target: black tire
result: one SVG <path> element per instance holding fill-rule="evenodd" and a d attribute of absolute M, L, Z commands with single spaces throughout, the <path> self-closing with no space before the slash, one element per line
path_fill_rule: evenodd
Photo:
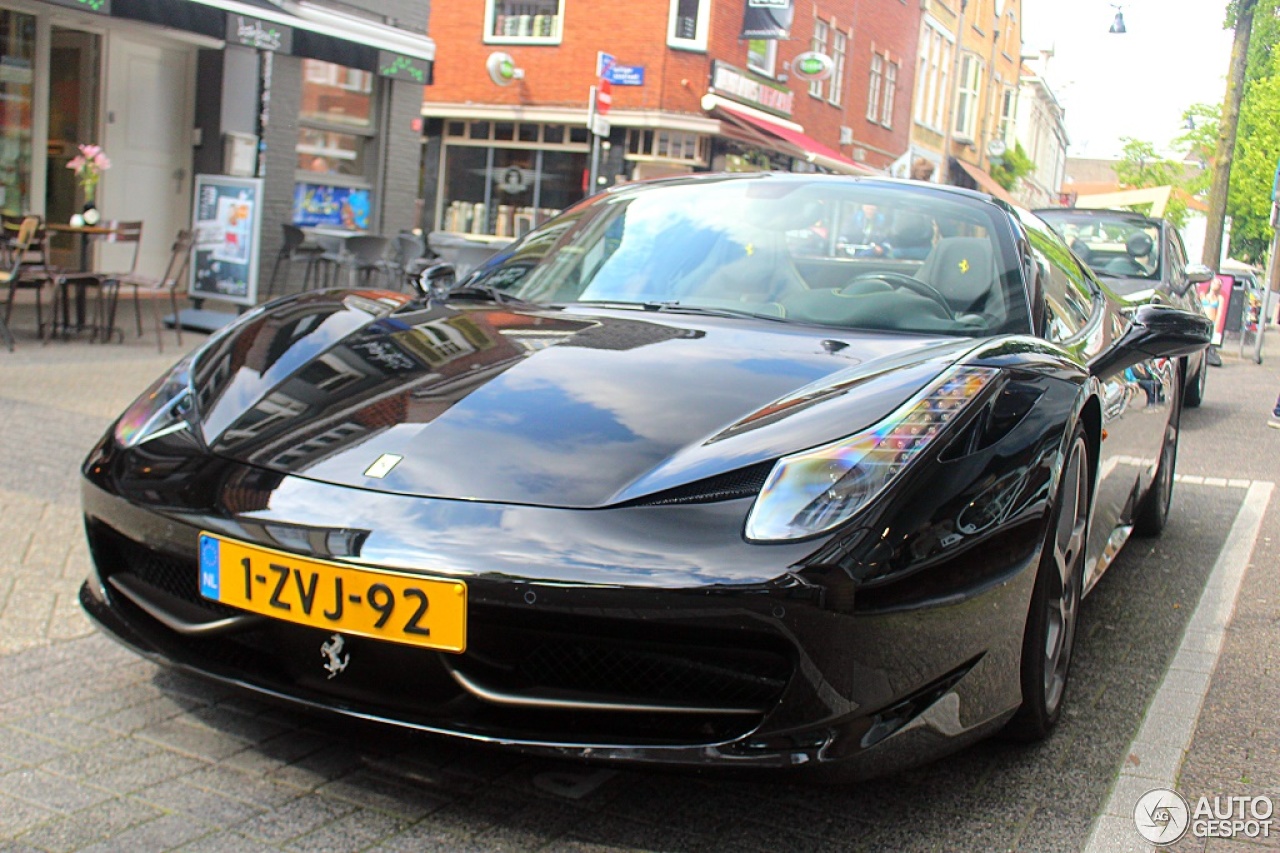
<path fill-rule="evenodd" d="M 1181 398 L 1179 394 L 1171 403 L 1170 417 L 1166 425 L 1164 441 L 1161 446 L 1159 465 L 1154 479 L 1141 499 L 1134 517 L 1133 531 L 1137 536 L 1152 537 L 1160 535 L 1166 524 L 1172 498 L 1180 428 Z M 1171 387 L 1176 388 L 1180 387 L 1179 383 L 1173 383 Z"/>
<path fill-rule="evenodd" d="M 1059 722 L 1064 702 L 1083 586 L 1084 552 L 1088 537 L 1090 474 L 1088 445 L 1082 428 L 1077 426 L 1061 474 L 1057 498 L 1041 558 L 1024 634 L 1020 672 L 1022 705 L 1007 725 L 1003 734 L 1015 740 L 1034 741 L 1046 738 Z"/>
<path fill-rule="evenodd" d="M 1194 379 L 1187 382 L 1185 388 L 1185 406 L 1192 408 L 1199 407 L 1203 400 L 1207 382 L 1207 359 L 1202 357 Z"/>

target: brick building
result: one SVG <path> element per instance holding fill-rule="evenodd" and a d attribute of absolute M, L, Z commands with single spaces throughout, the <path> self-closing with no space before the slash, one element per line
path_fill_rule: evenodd
<path fill-rule="evenodd" d="M 775 168 L 863 173 L 881 173 L 907 150 L 920 6 L 913 0 L 824 0 L 792 9 L 785 38 L 764 38 L 743 0 L 670 0 L 637 4 L 606 0 L 585 7 L 560 0 L 435 0 L 429 22 L 440 43 L 440 63 L 422 109 L 427 120 L 423 167 L 423 229 L 506 239 L 588 194 L 593 140 L 587 129 L 590 87 L 597 82 L 597 53 L 613 57 L 608 134 L 600 139 L 597 185 L 702 170 Z M 799 57 L 822 53 L 832 73 L 825 79 L 808 79 Z"/>

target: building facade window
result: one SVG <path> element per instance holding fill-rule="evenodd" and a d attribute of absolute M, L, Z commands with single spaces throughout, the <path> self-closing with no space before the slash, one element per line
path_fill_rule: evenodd
<path fill-rule="evenodd" d="M 0 76 L 0 146 L 0 206 L 6 213 L 17 214 L 28 212 L 31 208 L 33 99 L 36 24 L 35 16 L 8 10 L 0 10 L 0 67 L 5 71 Z"/>
<path fill-rule="evenodd" d="M 879 105 L 883 71 L 883 60 L 880 54 L 874 52 L 871 57 L 867 109 L 866 116 L 869 121 L 877 121 L 879 113 Z"/>
<path fill-rule="evenodd" d="M 707 50 L 707 34 L 709 23 L 711 0 L 670 0 L 669 18 L 667 38 L 668 46 L 679 49 L 703 51 Z"/>
<path fill-rule="evenodd" d="M 773 39 L 753 39 L 747 41 L 747 65 L 749 69 L 771 77 L 775 76 L 777 49 L 777 41 Z"/>
<path fill-rule="evenodd" d="M 914 119 L 917 123 L 940 134 L 944 126 L 951 61 L 952 42 L 949 37 L 927 21 L 922 27 L 919 50 Z"/>
<path fill-rule="evenodd" d="M 438 218 L 440 230 L 503 237 L 517 237 L 584 197 L 583 177 L 588 167 L 589 141 L 586 127 L 521 122 L 459 121 L 446 121 L 441 169 Z"/>
<path fill-rule="evenodd" d="M 982 62 L 972 54 L 966 54 L 961 57 L 960 73 L 958 80 L 954 118 L 952 130 L 958 140 L 972 142 L 975 137 L 979 94 L 981 90 Z"/>
<path fill-rule="evenodd" d="M 1017 90 L 1012 87 L 1004 87 L 1001 96 L 1001 107 L 998 131 L 999 137 L 1008 144 L 1012 145 L 1015 137 L 1016 125 Z"/>
<path fill-rule="evenodd" d="M 695 166 L 705 166 L 708 161 L 710 141 L 707 135 L 672 130 L 631 128 L 627 130 L 625 157 L 628 161 L 640 161 L 657 162 Z"/>
<path fill-rule="evenodd" d="M 563 15 L 563 0 L 486 0 L 485 43 L 558 44 L 561 39 Z"/>
<path fill-rule="evenodd" d="M 838 106 L 842 104 L 844 79 L 848 37 L 845 32 L 838 29 L 832 29 L 832 46 L 833 72 L 829 80 L 829 94 L 828 99 L 831 104 Z"/>
<path fill-rule="evenodd" d="M 371 174 L 371 156 L 377 134 L 374 110 L 374 77 L 370 72 L 306 58 L 303 62 L 302 91 L 297 129 L 294 222 L 300 225 L 335 225 L 360 230 L 369 228 Z"/>
<path fill-rule="evenodd" d="M 814 31 L 811 44 L 811 50 L 818 53 L 828 54 L 829 44 L 829 25 L 821 19 L 814 19 Z M 811 97 L 823 98 L 823 80 L 810 80 L 808 90 Z"/>
<path fill-rule="evenodd" d="M 884 73 L 883 94 L 880 123 L 887 128 L 891 128 L 893 123 L 893 113 L 896 101 L 896 92 L 899 63 L 886 60 Z"/>

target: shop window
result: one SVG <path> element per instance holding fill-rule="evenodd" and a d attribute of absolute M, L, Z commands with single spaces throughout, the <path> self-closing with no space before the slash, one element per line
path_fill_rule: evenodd
<path fill-rule="evenodd" d="M 370 152 L 376 138 L 372 73 L 331 63 L 308 59 L 303 61 L 302 96 L 298 123 L 294 223 L 305 225 L 334 225 L 357 229 L 369 228 Z"/>
<path fill-rule="evenodd" d="M 560 42 L 563 16 L 563 0 L 488 0 L 486 6 L 485 41 L 489 43 L 512 43 L 555 44 Z"/>
<path fill-rule="evenodd" d="M 446 137 L 442 178 L 442 204 L 437 225 L 440 230 L 500 237 L 514 237 L 522 234 L 583 198 L 589 150 L 585 140 L 565 143 L 566 135 L 572 140 L 572 130 L 560 125 L 517 123 L 514 133 L 520 142 L 503 144 L 486 136 L 494 123 L 471 122 Z M 486 140 L 494 144 L 478 144 L 480 124 L 484 126 Z M 539 144 L 520 144 L 540 138 Z"/>
<path fill-rule="evenodd" d="M 30 191 L 32 160 L 32 118 L 33 72 L 35 52 L 35 17 L 23 13 L 0 9 L 0 67 L 5 71 L 0 76 L 0 101 L 3 105 L 4 120 L 0 123 L 0 207 L 6 212 L 15 214 L 28 212 L 31 204 Z"/>
<path fill-rule="evenodd" d="M 710 0 L 670 0 L 670 5 L 667 44 L 671 47 L 681 49 L 705 51 L 707 47 L 707 34 L 711 4 Z"/>
<path fill-rule="evenodd" d="M 709 140 L 705 135 L 662 129 L 627 129 L 626 159 L 660 161 L 699 165 L 706 165 Z"/>
<path fill-rule="evenodd" d="M 776 40 L 770 39 L 753 39 L 747 41 L 747 64 L 750 69 L 770 77 L 774 76 L 776 64 L 777 44 Z"/>

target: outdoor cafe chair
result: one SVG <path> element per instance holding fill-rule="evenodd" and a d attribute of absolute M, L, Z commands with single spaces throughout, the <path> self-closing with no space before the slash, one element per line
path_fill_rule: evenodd
<path fill-rule="evenodd" d="M 10 326 L 16 294 L 20 290 L 34 290 L 36 301 L 37 333 L 43 340 L 45 327 L 42 295 L 45 287 L 54 285 L 56 270 L 48 265 L 47 234 L 39 217 L 28 214 L 19 222 L 6 215 L 4 222 L 4 241 L 0 274 L 0 284 L 7 287 L 4 315 L 0 322 L 0 337 L 11 352 L 14 347 L 14 340 Z M 10 227 L 14 223 L 17 227 L 10 235 Z M 52 308 L 56 315 L 56 303 Z"/>
<path fill-rule="evenodd" d="M 182 343 L 182 331 L 176 293 L 183 283 L 187 272 L 194 240 L 193 232 L 184 228 L 177 232 L 165 270 L 159 277 L 151 277 L 136 272 L 111 280 L 116 292 L 122 286 L 132 286 L 135 316 L 141 336 L 140 290 L 146 289 L 156 293 L 167 292 L 169 307 L 173 315 L 177 342 L 180 347 Z M 163 353 L 163 334 L 160 299 L 152 299 L 158 350 Z"/>
<path fill-rule="evenodd" d="M 316 243 L 307 241 L 306 233 L 300 228 L 288 223 L 282 223 L 283 243 L 276 257 L 266 292 L 266 298 L 270 299 L 274 291 L 277 275 L 282 263 L 290 265 L 300 262 L 305 264 L 302 285 L 302 289 L 306 290 L 314 274 L 318 275 L 317 264 L 324 252 L 324 248 Z M 286 266 L 283 289 L 286 293 L 288 289 L 288 275 L 290 266 Z"/>

